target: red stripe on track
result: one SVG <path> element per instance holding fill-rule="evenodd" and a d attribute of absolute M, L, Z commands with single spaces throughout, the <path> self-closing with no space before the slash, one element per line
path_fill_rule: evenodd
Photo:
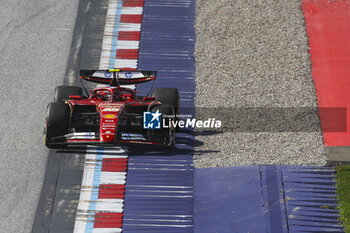
<path fill-rule="evenodd" d="M 144 5 L 144 0 L 124 0 L 123 3 L 123 7 L 143 7 Z"/>
<path fill-rule="evenodd" d="M 343 108 L 340 112 L 320 110 L 320 116 L 321 124 L 323 131 L 323 137 L 325 146 L 346 146 L 350 145 L 350 120 L 350 90 L 349 92 L 350 83 L 350 5 L 348 1 L 335 1 L 321 0 L 315 1 L 307 0 L 303 0 L 302 7 L 306 23 L 306 27 L 309 40 L 312 65 L 312 74 L 316 88 L 319 109 L 335 108 Z M 342 126 L 346 125 L 346 132 L 329 132 L 328 126 Z M 344 107 L 346 110 L 346 119 L 344 123 Z"/>
<path fill-rule="evenodd" d="M 121 228 L 122 226 L 123 214 L 121 213 L 96 213 L 95 215 L 94 224 L 93 228 Z"/>
<path fill-rule="evenodd" d="M 135 41 L 139 41 L 140 39 L 140 31 L 119 31 L 118 38 L 118 40 L 124 40 Z"/>
<path fill-rule="evenodd" d="M 128 169 L 127 168 L 128 159 L 116 158 L 104 158 L 102 161 L 102 171 L 111 172 L 124 172 Z"/>
<path fill-rule="evenodd" d="M 121 15 L 121 17 L 120 22 L 123 23 L 141 23 L 142 21 L 142 15 Z"/>
<path fill-rule="evenodd" d="M 111 185 L 101 185 L 99 186 L 99 190 L 98 199 L 124 199 L 125 191 L 125 185 L 113 184 Z"/>
<path fill-rule="evenodd" d="M 119 49 L 117 50 L 117 54 L 116 58 L 119 59 L 138 59 L 138 54 L 139 50 L 137 49 Z"/>

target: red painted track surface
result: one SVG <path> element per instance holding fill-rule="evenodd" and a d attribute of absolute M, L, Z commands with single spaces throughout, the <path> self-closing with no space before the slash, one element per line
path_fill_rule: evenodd
<path fill-rule="evenodd" d="M 339 0 L 335 1 L 325 0 L 302 0 L 302 9 L 305 17 L 307 33 L 309 38 L 310 50 L 312 65 L 312 74 L 316 88 L 319 111 L 323 133 L 325 146 L 345 146 L 350 145 L 350 82 L 350 0 Z M 329 128 L 341 128 L 346 125 L 346 130 L 333 130 Z M 339 108 L 330 110 L 327 108 Z"/>

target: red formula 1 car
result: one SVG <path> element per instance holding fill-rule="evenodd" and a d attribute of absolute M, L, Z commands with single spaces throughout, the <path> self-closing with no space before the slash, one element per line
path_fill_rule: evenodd
<path fill-rule="evenodd" d="M 175 131 L 174 127 L 165 127 L 162 121 L 167 121 L 174 120 L 180 109 L 179 102 L 179 93 L 177 89 L 173 88 L 158 88 L 153 90 L 151 97 L 145 96 L 137 96 L 135 90 L 131 88 L 122 87 L 122 85 L 138 84 L 144 82 L 156 79 L 156 72 L 148 71 L 125 71 L 114 69 L 112 70 L 84 70 L 80 72 L 80 79 L 102 84 L 110 84 L 105 86 L 96 88 L 91 91 L 84 90 L 90 95 L 88 97 L 84 96 L 82 88 L 73 86 L 60 86 L 56 88 L 55 101 L 48 105 L 47 115 L 44 133 L 46 146 L 50 148 L 65 148 L 71 145 L 111 145 L 142 144 L 169 148 L 174 145 Z M 144 122 L 146 113 L 151 114 L 147 124 Z"/>

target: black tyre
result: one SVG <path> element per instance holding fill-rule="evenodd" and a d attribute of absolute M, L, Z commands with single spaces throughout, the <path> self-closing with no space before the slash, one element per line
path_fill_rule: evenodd
<path fill-rule="evenodd" d="M 55 138 L 62 136 L 68 133 L 69 122 L 70 112 L 69 106 L 66 104 L 61 102 L 59 103 L 53 102 L 48 105 L 46 121 L 44 132 L 45 144 L 48 148 L 62 148 L 65 146 L 58 146 L 53 143 L 55 142 L 59 142 L 60 140 L 55 141 Z"/>
<path fill-rule="evenodd" d="M 152 97 L 156 97 L 156 100 L 161 102 L 163 104 L 167 104 L 172 105 L 176 114 L 179 114 L 180 112 L 180 98 L 178 89 L 174 88 L 155 88 L 152 93 Z"/>
<path fill-rule="evenodd" d="M 153 141 L 155 141 L 159 143 L 162 143 L 164 148 L 171 148 L 174 146 L 175 142 L 175 128 L 173 127 L 163 128 L 163 119 L 165 119 L 166 123 L 167 126 L 172 125 L 168 122 L 175 120 L 174 119 L 173 117 L 169 117 L 165 118 L 162 116 L 166 115 L 170 116 L 175 114 L 175 112 L 173 106 L 169 104 L 163 104 L 156 106 L 151 109 L 152 112 L 156 112 L 158 109 L 161 114 L 162 112 L 161 127 L 160 129 L 154 129 L 150 131 L 151 139 Z"/>
<path fill-rule="evenodd" d="M 69 96 L 74 95 L 82 95 L 82 88 L 75 86 L 58 86 L 55 91 L 55 101 L 57 102 L 61 102 L 69 99 Z"/>

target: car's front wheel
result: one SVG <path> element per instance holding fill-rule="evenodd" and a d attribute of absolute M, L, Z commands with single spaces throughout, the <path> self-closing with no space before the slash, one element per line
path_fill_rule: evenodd
<path fill-rule="evenodd" d="M 174 111 L 177 116 L 175 116 L 175 120 L 179 121 L 178 120 L 181 118 L 179 117 L 180 111 L 180 95 L 178 89 L 174 88 L 157 88 L 152 91 L 152 97 L 156 97 L 156 100 L 161 102 L 163 104 L 168 104 L 173 106 Z M 176 130 L 179 130 L 179 128 L 177 125 Z"/>
<path fill-rule="evenodd" d="M 56 138 L 56 142 L 60 142 L 59 137 L 64 135 L 68 133 L 69 122 L 70 110 L 68 105 L 62 102 L 56 103 L 58 102 L 53 102 L 48 105 L 47 112 L 45 127 L 44 131 L 45 145 L 49 148 L 62 148 L 62 146 L 58 146 L 54 143 Z"/>
<path fill-rule="evenodd" d="M 151 110 L 152 112 L 156 112 L 158 111 L 162 114 L 161 118 L 161 122 L 160 129 L 152 129 L 150 132 L 152 142 L 153 141 L 160 143 L 162 143 L 164 148 L 170 149 L 170 148 L 174 147 L 175 143 L 175 129 L 171 123 L 171 121 L 174 121 L 174 117 L 175 113 L 173 106 L 169 104 L 162 104 L 160 105 L 154 106 Z M 164 121 L 164 126 L 163 124 Z"/>

